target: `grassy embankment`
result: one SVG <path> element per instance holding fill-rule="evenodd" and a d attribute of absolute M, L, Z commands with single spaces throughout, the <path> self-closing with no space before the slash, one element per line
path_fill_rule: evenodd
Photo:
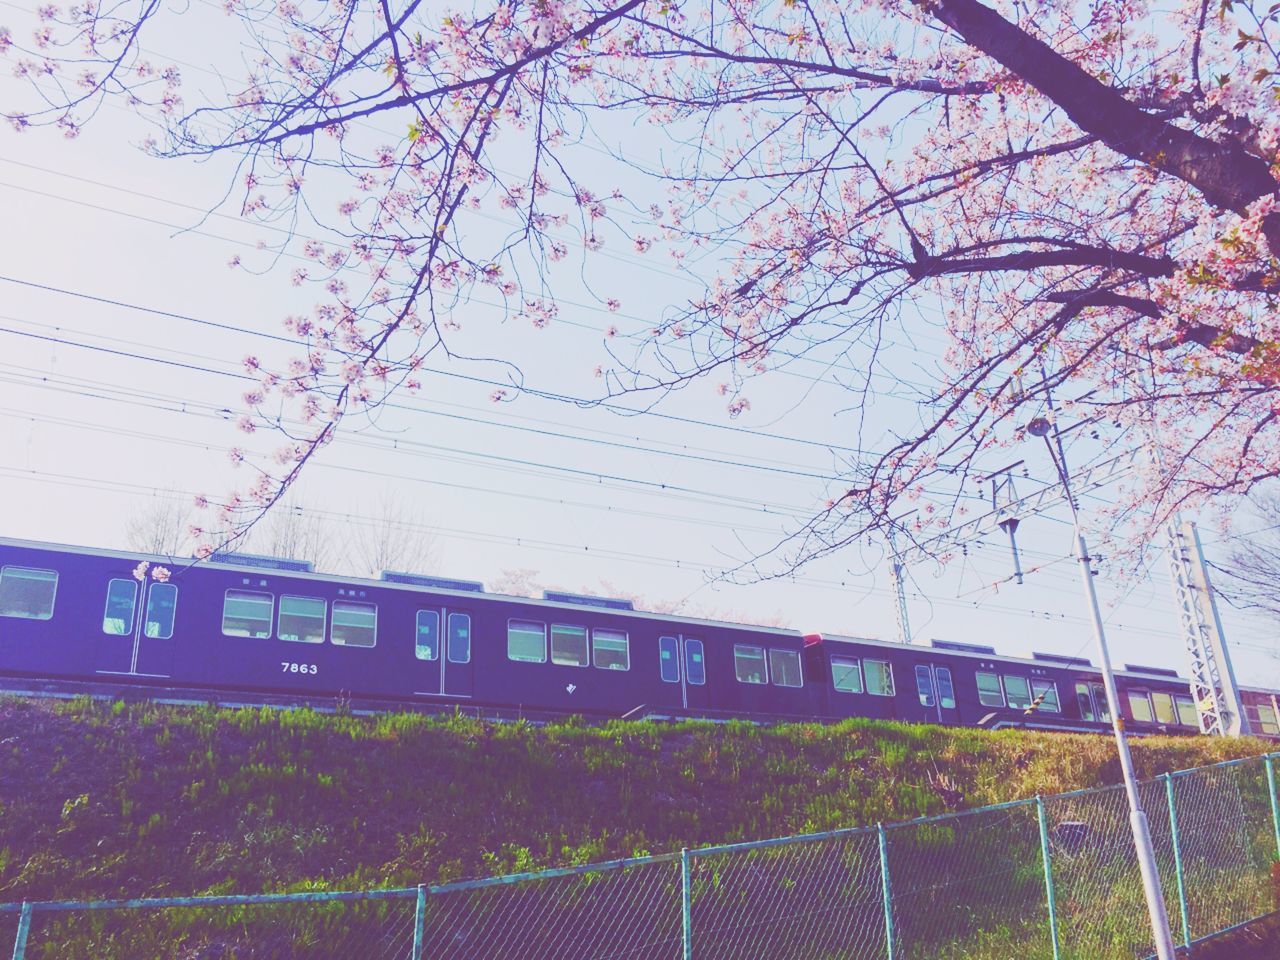
<path fill-rule="evenodd" d="M 399 714 L 370 718 L 297 711 L 244 710 L 0 699 L 0 899 L 164 895 L 412 885 L 902 819 L 1118 781 L 1112 746 L 1107 738 L 966 730 L 855 721 L 836 726 L 796 725 L 766 728 L 743 725 L 615 723 L 600 727 L 565 722 L 541 728 Z M 1162 737 L 1134 743 L 1135 761 L 1142 776 L 1264 752 L 1261 742 Z"/>

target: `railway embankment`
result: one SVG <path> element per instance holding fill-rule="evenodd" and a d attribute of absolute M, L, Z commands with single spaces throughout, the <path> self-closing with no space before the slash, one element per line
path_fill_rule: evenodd
<path fill-rule="evenodd" d="M 1119 781 L 1113 746 L 1105 737 L 1012 731 L 991 732 L 855 720 L 832 726 L 625 722 L 596 725 L 570 721 L 542 726 L 401 714 L 358 716 L 304 710 L 232 709 L 81 700 L 30 700 L 0 698 L 0 900 L 175 895 L 412 885 L 915 817 Z M 1144 739 L 1133 745 L 1142 777 L 1264 752 L 1260 741 L 1185 737 Z"/>

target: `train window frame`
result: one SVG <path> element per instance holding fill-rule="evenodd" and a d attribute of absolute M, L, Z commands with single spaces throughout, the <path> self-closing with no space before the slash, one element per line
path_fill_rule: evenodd
<path fill-rule="evenodd" d="M 1033 703 L 1043 692 L 1048 694 L 1037 709 L 1039 712 L 1061 713 L 1061 701 L 1056 681 L 1043 679 L 1039 679 L 1032 677 L 1030 683 Z"/>
<path fill-rule="evenodd" d="M 917 698 L 921 706 L 928 708 L 937 706 L 937 694 L 935 687 L 932 669 L 927 665 L 920 664 L 915 666 L 915 673 Z"/>
<path fill-rule="evenodd" d="M 659 660 L 660 678 L 664 682 L 677 684 L 681 682 L 680 649 L 680 643 L 678 637 L 668 636 L 659 636 Z M 675 669 L 672 671 L 668 671 L 668 664 Z M 674 676 L 669 676 L 673 672 Z"/>
<path fill-rule="evenodd" d="M 591 632 L 591 656 L 594 667 L 602 670 L 622 672 L 629 671 L 630 667 L 630 653 L 629 636 L 627 632 L 610 628 L 594 628 Z M 601 664 L 601 640 L 604 641 L 605 661 L 611 655 L 616 655 L 619 648 L 610 649 L 608 644 L 621 642 L 622 665 L 611 663 Z"/>
<path fill-rule="evenodd" d="M 864 658 L 862 663 L 864 687 L 867 693 L 873 696 L 892 697 L 896 696 L 896 688 L 893 673 L 893 664 L 889 661 Z M 874 689 L 870 673 L 867 668 L 873 664 L 883 668 L 882 679 L 886 680 L 883 691 Z"/>
<path fill-rule="evenodd" d="M 45 621 L 52 620 L 56 606 L 59 578 L 59 571 L 50 569 L 11 564 L 0 566 L 0 604 L 3 603 L 5 578 L 10 575 L 15 579 L 24 579 L 30 581 L 43 581 L 53 584 L 48 599 L 48 611 L 43 614 L 24 612 L 8 612 L 0 605 L 0 617 Z M 47 574 L 51 577 L 24 577 L 23 574 Z"/>
<path fill-rule="evenodd" d="M 1175 708 L 1180 725 L 1199 728 L 1199 715 L 1192 697 L 1187 694 L 1174 694 Z M 1189 710 L 1189 714 L 1183 714 L 1184 707 Z"/>
<path fill-rule="evenodd" d="M 335 599 L 331 605 L 328 636 L 331 645 L 357 649 L 374 649 L 377 645 L 378 604 L 365 601 L 355 601 L 347 599 Z M 372 623 L 370 627 L 372 642 L 368 643 L 355 643 L 336 638 L 335 631 L 338 626 L 339 609 L 340 605 L 345 608 L 351 608 L 354 613 L 356 608 L 367 609 L 372 615 Z M 342 627 L 349 627 L 353 625 L 343 623 Z"/>
<path fill-rule="evenodd" d="M 832 673 L 832 683 L 833 689 L 839 692 L 854 694 L 865 694 L 865 686 L 862 675 L 860 658 L 837 655 L 832 655 L 829 660 Z M 852 676 L 856 681 L 856 689 L 852 689 L 846 686 L 842 686 L 836 675 L 837 666 L 844 668 L 851 668 L 851 672 L 844 674 L 842 678 Z"/>
<path fill-rule="evenodd" d="M 425 662 L 436 662 L 440 657 L 442 643 L 441 639 L 443 623 L 440 610 L 428 608 L 417 610 L 415 614 L 414 632 L 414 649 L 415 659 Z M 434 633 L 434 647 L 422 644 L 423 630 L 423 616 L 434 617 L 435 624 Z M 430 655 L 424 656 L 422 650 L 429 650 Z M 430 630 L 426 635 L 431 636 Z"/>
<path fill-rule="evenodd" d="M 1177 710 L 1172 693 L 1165 691 L 1151 691 L 1150 694 L 1153 711 L 1156 723 L 1167 725 L 1179 725 Z M 1161 701 L 1164 701 L 1166 719 L 1161 719 Z"/>
<path fill-rule="evenodd" d="M 1132 718 L 1135 722 L 1150 723 L 1155 723 L 1155 715 L 1149 693 L 1146 689 L 1139 690 L 1131 689 L 1126 691 L 1127 697 Z M 1146 717 L 1140 717 L 1136 708 L 1140 702 L 1145 709 Z"/>
<path fill-rule="evenodd" d="M 733 649 L 735 676 L 738 682 L 746 684 L 761 685 L 767 685 L 769 677 L 766 649 L 762 646 L 734 643 Z M 747 668 L 744 672 L 743 656 L 753 661 L 758 659 L 759 671 L 757 674 L 750 663 L 746 664 Z"/>
<path fill-rule="evenodd" d="M 783 648 L 768 648 L 768 662 L 770 680 L 773 685 L 784 688 L 793 689 L 799 689 L 804 687 L 803 666 L 800 651 Z M 796 682 L 785 682 L 789 670 L 785 667 L 780 671 L 775 660 L 778 657 L 786 658 L 793 664 Z M 781 672 L 783 679 L 778 680 Z"/>
<path fill-rule="evenodd" d="M 146 638 L 165 640 L 172 638 L 176 620 L 176 608 L 179 591 L 177 585 L 169 582 L 152 582 L 148 588 L 143 620 L 143 634 Z M 162 595 L 168 591 L 172 591 L 172 603 L 169 609 L 169 618 L 167 622 L 167 626 L 163 632 L 159 628 L 165 622 L 153 618 L 153 605 L 158 593 Z M 153 626 L 158 629 L 153 632 Z M 163 612 L 162 608 L 158 609 Z"/>
<path fill-rule="evenodd" d="M 1246 709 L 1246 715 L 1249 709 L 1253 709 L 1257 715 L 1258 731 L 1268 736 L 1280 736 L 1280 717 L 1272 704 L 1260 703 Z M 1270 720 L 1266 719 L 1263 715 L 1264 709 L 1270 716 Z"/>
<path fill-rule="evenodd" d="M 1005 708 L 1007 704 L 1003 681 L 999 674 L 987 671 L 976 671 L 975 680 L 980 705 L 990 707 Z M 994 689 L 983 690 L 984 679 L 995 681 Z M 998 700 L 993 698 L 998 696 Z"/>
<path fill-rule="evenodd" d="M 446 619 L 445 654 L 449 663 L 466 664 L 471 662 L 472 652 L 472 618 L 469 613 L 461 612 L 448 612 Z M 455 639 L 465 639 L 465 657 L 455 657 Z M 454 619 L 465 620 L 465 637 L 461 634 L 455 634 Z"/>
<path fill-rule="evenodd" d="M 939 700 L 939 704 L 942 709 L 955 709 L 957 705 L 955 694 L 954 680 L 949 667 L 938 666 L 934 668 L 935 683 Z M 945 677 L 946 692 L 943 689 L 943 681 Z"/>
<path fill-rule="evenodd" d="M 1029 680 L 1025 677 L 1017 675 L 1002 675 L 1003 685 L 1006 702 L 1009 709 L 1025 709 L 1029 708 L 1034 698 L 1031 691 Z M 1009 689 L 1011 681 L 1014 685 L 1021 684 L 1025 691 L 1025 695 L 1021 694 L 1016 694 Z"/>
<path fill-rule="evenodd" d="M 699 639 L 685 637 L 684 642 L 684 667 L 686 683 L 690 685 L 699 686 L 706 685 L 707 679 L 705 644 Z M 697 668 L 696 674 L 693 667 L 696 662 Z M 696 652 L 693 650 L 696 645 Z"/>
<path fill-rule="evenodd" d="M 324 598 L 303 596 L 294 594 L 283 594 L 277 599 L 276 610 L 276 636 L 280 641 L 310 644 L 324 644 L 328 631 L 328 603 Z M 316 639 L 303 639 L 299 636 L 286 636 L 282 627 L 282 621 L 285 615 L 285 604 L 286 600 L 303 601 L 313 603 L 318 602 L 321 606 L 323 612 L 320 618 L 320 633 Z M 314 616 L 306 614 L 288 613 L 289 617 L 314 620 Z"/>
<path fill-rule="evenodd" d="M 548 658 L 547 647 L 547 624 L 543 621 L 526 620 L 522 618 L 509 618 L 507 629 L 507 659 L 512 662 L 531 663 L 546 663 Z M 538 631 L 530 630 L 522 631 L 530 636 L 537 632 L 541 638 L 541 658 L 513 654 L 512 641 L 515 636 L 513 632 L 515 624 L 519 624 L 529 627 L 536 627 Z"/>
<path fill-rule="evenodd" d="M 275 594 L 264 591 L 251 591 L 236 587 L 225 589 L 222 608 L 221 631 L 223 636 L 257 640 L 271 638 L 274 623 L 275 603 Z M 238 599 L 267 597 L 270 601 L 270 609 L 266 617 L 267 632 L 263 634 L 254 634 L 246 632 L 238 632 L 228 631 L 227 626 L 228 611 L 227 606 L 233 594 L 238 594 Z"/>
<path fill-rule="evenodd" d="M 105 636 L 132 636 L 137 619 L 138 581 L 132 578 L 111 578 L 108 584 L 104 605 L 102 631 Z M 112 610 L 112 590 L 118 584 L 124 584 L 130 588 L 128 625 L 126 629 L 123 624 L 119 630 L 108 630 L 108 621 L 113 620 L 121 620 L 109 616 Z"/>
<path fill-rule="evenodd" d="M 551 623 L 550 628 L 550 661 L 555 664 L 582 668 L 589 667 L 591 659 L 591 641 L 587 627 L 574 624 L 563 624 Z M 557 651 L 557 634 L 558 630 L 562 637 L 568 632 L 580 631 L 581 649 L 580 654 L 572 659 L 567 658 Z"/>

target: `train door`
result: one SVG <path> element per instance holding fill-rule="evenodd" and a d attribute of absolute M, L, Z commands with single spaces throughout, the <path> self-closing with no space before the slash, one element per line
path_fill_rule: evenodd
<path fill-rule="evenodd" d="M 421 695 L 469 698 L 473 695 L 473 680 L 472 619 L 468 613 L 443 608 L 417 610 L 415 654 L 420 666 L 415 692 Z"/>
<path fill-rule="evenodd" d="M 660 636 L 659 641 L 659 664 L 661 680 L 666 684 L 679 685 L 679 703 L 682 710 L 705 710 L 709 700 L 706 690 L 707 676 L 704 644 L 702 640 L 677 634 L 673 636 Z"/>
<path fill-rule="evenodd" d="M 115 578 L 108 582 L 101 632 L 97 649 L 96 672 L 132 676 L 166 677 L 171 676 L 174 656 L 173 637 L 178 589 L 173 583 L 155 581 L 141 582 L 132 578 Z"/>
<path fill-rule="evenodd" d="M 918 704 L 923 709 L 925 722 L 934 722 L 946 724 L 956 723 L 956 700 L 952 673 L 950 667 L 928 663 L 915 665 L 915 679 Z"/>
<path fill-rule="evenodd" d="M 168 677 L 172 675 L 174 658 L 174 629 L 178 588 L 173 582 L 152 582 L 146 587 L 146 601 L 135 641 L 135 652 L 132 671 L 137 675 L 155 677 Z"/>
<path fill-rule="evenodd" d="M 100 673 L 119 674 L 130 674 L 132 670 L 138 602 L 139 582 L 132 578 L 115 578 L 110 580 L 107 586 L 102 624 L 96 647 L 95 670 Z"/>

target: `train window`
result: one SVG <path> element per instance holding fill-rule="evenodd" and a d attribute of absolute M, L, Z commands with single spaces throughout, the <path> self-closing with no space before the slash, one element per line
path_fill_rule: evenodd
<path fill-rule="evenodd" d="M 833 687 L 838 691 L 854 693 L 863 693 L 863 687 L 860 664 L 857 659 L 832 656 L 830 659 Z"/>
<path fill-rule="evenodd" d="M 375 604 L 336 600 L 332 604 L 332 620 L 330 630 L 330 640 L 332 644 L 365 648 L 373 648 L 376 643 L 377 609 Z"/>
<path fill-rule="evenodd" d="M 1093 703 L 1088 683 L 1078 682 L 1075 686 L 1077 701 L 1081 719 L 1088 721 L 1093 721 L 1097 719 L 1093 707 Z"/>
<path fill-rule="evenodd" d="M 238 590 L 233 589 L 226 592 L 224 600 L 222 631 L 223 635 L 259 638 L 267 638 L 271 636 L 272 615 L 274 608 L 274 598 L 273 594 Z"/>
<path fill-rule="evenodd" d="M 783 687 L 799 688 L 803 686 L 800 653 L 797 651 L 771 648 L 769 652 L 769 670 L 774 684 Z"/>
<path fill-rule="evenodd" d="M 756 646 L 734 644 L 735 673 L 739 682 L 754 684 L 763 684 L 767 682 L 767 672 L 764 649 Z"/>
<path fill-rule="evenodd" d="M 1061 707 L 1056 683 L 1052 681 L 1038 680 L 1032 679 L 1031 684 L 1031 689 L 1034 699 L 1040 699 L 1043 695 L 1038 711 L 1043 712 L 1061 713 Z"/>
<path fill-rule="evenodd" d="M 469 615 L 461 613 L 449 613 L 448 618 L 447 658 L 449 662 L 458 663 L 469 663 L 471 659 L 471 619 Z"/>
<path fill-rule="evenodd" d="M 977 672 L 976 679 L 980 703 L 985 706 L 998 707 L 1005 707 L 1004 695 L 999 676 L 993 673 Z"/>
<path fill-rule="evenodd" d="M 891 697 L 895 695 L 895 690 L 891 665 L 887 662 L 867 659 L 863 664 L 867 692 L 873 695 Z"/>
<path fill-rule="evenodd" d="M 0 567 L 0 616 L 42 620 L 52 619 L 58 576 L 57 571 L 14 566 Z"/>
<path fill-rule="evenodd" d="M 1154 718 L 1151 703 L 1146 691 L 1129 691 L 1128 696 L 1130 705 L 1134 720 L 1142 722 L 1152 722 Z"/>
<path fill-rule="evenodd" d="M 508 659 L 516 661 L 544 663 L 547 659 L 546 640 L 546 625 L 540 622 L 517 620 L 509 620 L 508 631 Z"/>
<path fill-rule="evenodd" d="M 680 672 L 678 660 L 679 650 L 679 642 L 676 637 L 661 636 L 659 640 L 660 668 L 661 679 L 666 682 L 676 683 L 680 682 Z"/>
<path fill-rule="evenodd" d="M 416 626 L 415 655 L 418 660 L 435 661 L 439 655 L 440 613 L 435 610 L 419 610 L 416 615 Z"/>
<path fill-rule="evenodd" d="M 621 631 L 597 629 L 592 631 L 594 664 L 597 668 L 615 670 L 629 670 L 629 646 L 628 635 Z"/>
<path fill-rule="evenodd" d="M 956 705 L 953 683 L 950 668 L 938 667 L 934 670 L 940 704 L 943 709 L 954 709 Z"/>
<path fill-rule="evenodd" d="M 1259 704 L 1257 708 L 1258 720 L 1258 729 L 1261 733 L 1274 736 L 1280 734 L 1280 721 L 1278 721 L 1276 712 L 1271 705 Z"/>
<path fill-rule="evenodd" d="M 327 608 L 325 599 L 285 595 L 280 597 L 277 625 L 277 636 L 280 640 L 311 643 L 323 643 L 325 635 Z"/>
<path fill-rule="evenodd" d="M 553 663 L 583 667 L 588 666 L 587 632 L 585 627 L 553 624 L 551 628 L 551 658 Z"/>
<path fill-rule="evenodd" d="M 1151 697 L 1156 721 L 1163 724 L 1177 724 L 1177 719 L 1172 695 L 1164 692 L 1152 692 Z"/>
<path fill-rule="evenodd" d="M 1184 695 L 1176 695 L 1174 699 L 1179 721 L 1183 725 L 1199 727 L 1199 714 L 1191 697 Z"/>
<path fill-rule="evenodd" d="M 1008 707 L 1012 709 L 1024 709 L 1030 706 L 1032 698 L 1027 680 L 1022 677 L 1006 675 L 1003 678 Z"/>
<path fill-rule="evenodd" d="M 919 700 L 922 706 L 933 707 L 936 701 L 932 676 L 930 668 L 924 665 L 918 665 L 915 669 L 915 673 Z"/>
<path fill-rule="evenodd" d="M 127 635 L 132 634 L 137 594 L 137 582 L 131 579 L 112 579 L 108 586 L 102 626 L 103 632 L 110 635 Z"/>
<path fill-rule="evenodd" d="M 1109 703 L 1105 688 L 1102 683 L 1094 682 L 1090 684 L 1099 721 L 1110 722 L 1111 718 Z"/>
<path fill-rule="evenodd" d="M 704 685 L 706 681 L 704 654 L 704 649 L 702 641 L 694 639 L 685 639 L 685 675 L 689 684 L 694 685 Z"/>
<path fill-rule="evenodd" d="M 176 612 L 177 586 L 171 583 L 157 582 L 148 587 L 146 610 L 144 624 L 144 635 L 150 638 L 167 639 L 172 636 Z"/>

